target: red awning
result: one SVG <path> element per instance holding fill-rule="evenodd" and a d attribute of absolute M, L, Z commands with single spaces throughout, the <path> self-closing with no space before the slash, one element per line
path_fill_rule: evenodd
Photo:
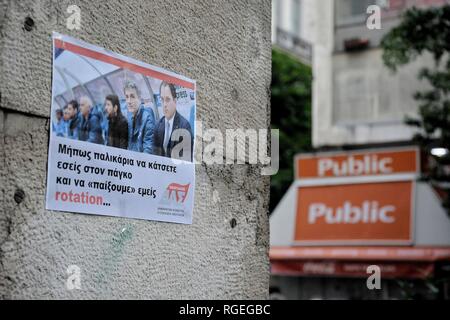
<path fill-rule="evenodd" d="M 355 277 L 368 277 L 367 267 L 371 265 L 375 265 L 379 266 L 384 278 L 425 278 L 433 275 L 434 271 L 434 263 L 437 261 L 450 261 L 450 248 L 414 247 L 274 247 L 270 249 L 271 271 L 272 275 L 305 276 L 332 276 Z"/>
<path fill-rule="evenodd" d="M 271 247 L 269 255 L 271 260 L 291 260 L 302 259 L 331 260 L 371 260 L 394 261 L 429 261 L 450 260 L 450 247 Z"/>
<path fill-rule="evenodd" d="M 434 263 L 430 262 L 422 262 L 418 263 L 414 262 L 393 262 L 389 263 L 342 261 L 271 261 L 271 275 L 296 276 L 327 276 L 350 277 L 368 277 L 367 268 L 374 264 L 380 267 L 380 271 L 383 278 L 426 278 L 432 276 L 434 272 Z"/>

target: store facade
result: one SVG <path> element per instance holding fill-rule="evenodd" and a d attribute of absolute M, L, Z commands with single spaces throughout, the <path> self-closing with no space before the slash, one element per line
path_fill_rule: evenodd
<path fill-rule="evenodd" d="M 444 280 L 450 265 L 450 219 L 441 204 L 439 196 L 428 182 L 422 180 L 421 152 L 416 145 L 384 148 L 302 154 L 295 158 L 295 180 L 271 216 L 271 247 L 270 254 L 273 291 L 286 298 L 335 298 L 340 299 L 363 298 L 407 298 L 412 295 L 428 298 L 448 297 L 448 283 Z M 366 287 L 366 280 L 371 275 L 369 266 L 378 266 L 385 291 L 374 292 Z M 304 293 L 312 286 L 317 288 L 308 291 L 311 295 Z M 354 290 L 348 288 L 356 288 L 359 293 L 355 295 Z"/>

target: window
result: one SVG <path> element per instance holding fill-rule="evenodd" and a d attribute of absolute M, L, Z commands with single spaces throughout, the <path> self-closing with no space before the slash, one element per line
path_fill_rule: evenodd
<path fill-rule="evenodd" d="M 63 95 L 64 100 L 69 102 L 70 101 L 74 99 L 75 97 L 73 96 L 71 91 L 69 90 L 68 90 L 64 92 Z"/>
<path fill-rule="evenodd" d="M 107 83 L 103 78 L 100 77 L 86 84 L 86 88 L 89 90 L 93 97 L 95 101 L 93 102 L 96 104 L 103 105 L 106 96 L 112 93 L 110 88 Z"/>
<path fill-rule="evenodd" d="M 79 85 L 74 88 L 73 87 L 74 96 L 75 94 L 75 99 L 79 102 L 81 97 L 86 96 L 90 97 L 90 96 L 86 90 L 85 89 L 85 88 Z"/>
<path fill-rule="evenodd" d="M 60 96 L 56 96 L 55 99 L 56 103 L 60 106 L 59 107 L 63 108 L 66 104 L 66 102 L 62 95 L 58 95 Z"/>

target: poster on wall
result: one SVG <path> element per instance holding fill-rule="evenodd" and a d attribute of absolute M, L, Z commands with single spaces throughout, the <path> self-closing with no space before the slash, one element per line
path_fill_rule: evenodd
<path fill-rule="evenodd" d="M 195 191 L 195 165 L 193 161 L 196 114 L 196 84 L 194 80 L 163 69 L 110 51 L 58 33 L 53 33 L 53 59 L 51 117 L 46 200 L 46 209 L 51 210 L 191 224 Z"/>

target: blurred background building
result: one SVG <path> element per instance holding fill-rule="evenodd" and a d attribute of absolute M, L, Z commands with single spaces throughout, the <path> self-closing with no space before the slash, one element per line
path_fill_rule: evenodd
<path fill-rule="evenodd" d="M 271 289 L 274 298 L 307 299 L 354 299 L 449 298 L 450 279 L 450 219 L 442 203 L 442 192 L 428 181 L 423 181 L 422 176 L 428 170 L 432 156 L 424 152 L 413 139 L 420 130 L 406 124 L 405 119 L 418 116 L 418 104 L 414 97 L 415 92 L 428 85 L 416 77 L 422 67 L 434 65 L 431 54 L 426 53 L 394 72 L 385 67 L 382 57 L 384 51 L 380 46 L 383 36 L 400 23 L 402 13 L 409 7 L 427 8 L 449 4 L 444 0 L 273 0 L 272 5 L 272 41 L 274 49 L 274 59 L 278 59 L 279 52 L 312 69 L 311 94 L 311 150 L 297 150 L 293 153 L 315 152 L 316 160 L 332 157 L 333 153 L 320 153 L 324 151 L 338 151 L 341 158 L 361 158 L 381 150 L 393 151 L 416 150 L 417 166 L 408 176 L 375 174 L 353 180 L 325 179 L 310 181 L 297 173 L 291 185 L 277 205 L 271 203 L 271 256 L 272 268 Z M 409 181 L 413 186 L 412 193 L 404 196 L 403 201 L 412 203 L 411 210 L 402 214 L 411 215 L 411 240 L 402 244 L 394 241 L 368 243 L 364 241 L 340 242 L 327 241 L 325 246 L 321 241 L 311 241 L 307 244 L 298 241 L 298 227 L 302 204 L 298 189 L 302 186 L 320 186 L 325 193 L 336 192 L 344 184 L 384 183 L 387 187 L 392 182 Z M 368 290 L 366 286 L 366 267 L 373 264 L 381 266 L 382 290 Z M 370 30 L 367 26 L 369 5 L 377 5 L 381 10 L 381 29 Z M 272 113 L 278 118 L 277 91 L 273 92 Z M 277 127 L 283 132 L 283 126 L 278 123 Z M 306 108 L 300 102 L 297 108 Z M 297 170 L 301 165 L 296 161 Z M 327 239 L 324 228 L 323 238 Z"/>

